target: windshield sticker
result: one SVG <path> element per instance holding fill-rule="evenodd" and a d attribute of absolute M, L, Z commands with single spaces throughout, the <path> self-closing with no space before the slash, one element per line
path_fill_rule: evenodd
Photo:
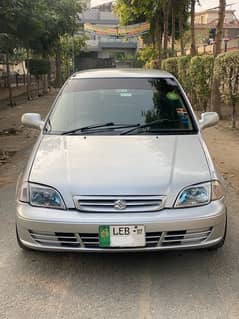
<path fill-rule="evenodd" d="M 123 97 L 131 97 L 132 95 L 132 94 L 128 92 L 126 93 L 120 93 L 120 96 Z"/>

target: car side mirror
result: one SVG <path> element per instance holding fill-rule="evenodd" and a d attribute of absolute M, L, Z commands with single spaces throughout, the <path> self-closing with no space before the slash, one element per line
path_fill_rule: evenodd
<path fill-rule="evenodd" d="M 206 112 L 201 114 L 201 119 L 199 121 L 199 125 L 201 130 L 205 129 L 206 128 L 211 127 L 215 125 L 219 122 L 219 115 L 215 112 Z"/>
<path fill-rule="evenodd" d="M 24 115 L 23 113 L 21 120 L 22 124 L 28 127 L 37 129 L 41 130 L 42 129 L 44 125 L 44 121 L 42 121 L 41 116 L 40 114 L 36 113 L 25 113 Z"/>

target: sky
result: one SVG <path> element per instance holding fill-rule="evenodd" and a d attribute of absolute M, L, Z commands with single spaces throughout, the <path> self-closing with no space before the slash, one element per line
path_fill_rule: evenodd
<path fill-rule="evenodd" d="M 219 0 L 200 0 L 201 4 L 201 6 L 197 6 L 197 11 L 200 11 L 205 9 L 212 8 L 218 6 L 219 2 Z M 228 4 L 233 4 L 232 6 L 228 6 L 227 8 L 236 10 L 236 14 L 239 19 L 239 1 L 237 0 L 228 0 L 227 3 Z M 92 6 L 98 5 L 98 4 L 110 2 L 110 0 L 92 0 L 91 2 Z"/>

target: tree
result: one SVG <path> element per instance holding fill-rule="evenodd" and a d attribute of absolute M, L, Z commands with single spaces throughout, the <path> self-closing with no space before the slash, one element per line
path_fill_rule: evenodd
<path fill-rule="evenodd" d="M 64 77 L 67 78 L 71 73 L 75 71 L 75 67 L 74 58 L 75 56 L 80 54 L 80 52 L 85 45 L 85 43 L 86 37 L 63 35 L 60 40 L 60 44 L 62 55 L 62 61 L 64 65 Z"/>
<path fill-rule="evenodd" d="M 27 60 L 25 61 L 29 61 L 31 53 L 31 41 L 36 38 L 43 28 L 41 21 L 41 17 L 45 14 L 41 5 L 41 1 L 21 0 L 22 4 L 22 9 L 19 8 L 16 14 L 16 36 L 19 41 L 19 44 L 26 49 Z M 31 84 L 31 80 L 29 70 L 27 67 L 27 75 L 26 73 L 27 81 L 27 97 L 30 101 L 31 97 L 32 99 L 30 90 Z"/>
<path fill-rule="evenodd" d="M 46 56 L 53 53 L 57 56 L 58 60 L 61 58 L 59 50 L 61 37 L 67 34 L 71 36 L 75 33 L 78 27 L 78 14 L 81 10 L 81 6 L 77 0 L 25 0 L 1 0 L 0 5 L 0 31 L 13 36 L 20 42 L 18 43 L 28 51 L 28 59 L 33 51 L 37 55 Z M 60 65 L 62 61 L 56 61 Z"/>
<path fill-rule="evenodd" d="M 219 4 L 218 21 L 216 31 L 215 49 L 214 52 L 215 56 L 219 55 L 221 51 L 221 47 L 223 36 L 223 29 L 225 16 L 226 4 L 226 0 L 219 0 Z M 220 88 L 220 83 L 217 77 L 214 77 L 212 87 L 211 106 L 211 110 L 217 112 L 221 117 L 221 100 L 219 86 Z"/>
<path fill-rule="evenodd" d="M 214 71 L 214 75 L 217 79 L 219 84 L 219 90 L 221 94 L 222 98 L 227 106 L 231 106 L 232 124 L 232 128 L 236 128 L 237 112 L 237 106 L 239 102 L 239 54 L 238 50 L 233 52 L 229 52 L 218 55 L 215 60 Z"/>
<path fill-rule="evenodd" d="M 9 91 L 9 98 L 10 106 L 14 106 L 15 104 L 13 97 L 11 84 L 9 59 L 10 55 L 17 46 L 17 42 L 16 33 L 17 29 L 16 20 L 17 12 L 22 9 L 22 4 L 23 6 L 22 0 L 2 0 L 0 3 L 0 52 L 4 54 L 5 58 L 6 70 L 7 80 L 7 84 Z"/>
<path fill-rule="evenodd" d="M 166 22 L 164 24 L 164 18 L 168 11 L 168 5 L 165 5 L 166 2 L 163 0 L 154 0 L 150 1 L 144 0 L 118 0 L 116 3 L 116 8 L 118 15 L 119 13 L 120 20 L 122 24 L 127 24 L 148 21 L 150 24 L 150 28 L 153 46 L 157 49 L 158 55 L 159 64 L 161 63 L 162 55 L 162 40 L 164 28 L 168 26 L 168 18 L 166 18 Z M 168 40 L 166 33 L 165 42 L 165 46 L 167 47 L 166 41 Z"/>
<path fill-rule="evenodd" d="M 11 82 L 10 71 L 10 58 L 9 60 L 10 55 L 13 51 L 15 42 L 13 36 L 9 35 L 5 33 L 1 33 L 0 36 L 0 43 L 1 51 L 4 55 L 5 57 L 7 84 L 8 89 L 9 93 L 9 102 L 10 106 L 14 106 L 15 104 L 13 97 Z"/>
<path fill-rule="evenodd" d="M 191 51 L 190 49 L 192 57 L 193 56 L 196 55 L 197 51 L 196 53 L 196 49 L 195 32 L 195 10 L 196 0 L 191 0 Z"/>
<path fill-rule="evenodd" d="M 70 36 L 74 35 L 78 28 L 78 14 L 81 10 L 80 3 L 76 0 L 44 0 L 47 5 L 50 12 L 46 20 L 46 25 L 51 25 L 51 28 L 46 29 L 49 32 L 44 34 L 43 40 L 47 37 L 51 40 L 51 48 L 55 54 L 56 70 L 56 85 L 57 87 L 61 86 L 63 80 L 62 77 L 61 67 L 62 57 L 61 45 L 60 40 L 61 42 L 61 37 L 67 34 Z"/>
<path fill-rule="evenodd" d="M 221 49 L 223 37 L 223 29 L 225 16 L 226 4 L 226 0 L 219 0 L 219 6 L 218 21 L 216 29 L 215 47 L 215 54 L 216 56 L 221 53 Z"/>
<path fill-rule="evenodd" d="M 123 24 L 137 23 L 146 21 L 150 23 L 151 37 L 153 45 L 157 50 L 158 54 L 158 64 L 161 65 L 162 53 L 162 40 L 164 34 L 163 49 L 163 56 L 168 57 L 168 40 L 171 35 L 172 39 L 172 51 L 174 55 L 174 46 L 175 38 L 179 37 L 182 39 L 181 44 L 183 53 L 184 53 L 183 42 L 183 32 L 187 23 L 188 12 L 189 8 L 188 4 L 190 0 L 150 0 L 152 1 L 144 0 L 117 0 L 115 8 L 120 18 L 120 22 Z"/>
<path fill-rule="evenodd" d="M 171 3 L 171 1 L 169 0 L 165 0 L 163 4 L 164 20 L 164 30 L 163 28 L 164 36 L 164 49 L 163 47 L 164 55 L 163 53 L 164 58 L 167 58 L 168 52 L 168 41 L 169 29 L 168 31 L 169 25 L 169 7 Z"/>
<path fill-rule="evenodd" d="M 175 43 L 175 39 L 179 39 L 180 41 L 180 45 L 181 53 L 182 57 L 185 53 L 184 45 L 184 33 L 187 28 L 188 28 L 189 6 L 189 0 L 171 0 L 170 6 L 171 10 L 170 14 L 171 14 L 169 21 L 171 20 L 171 33 L 168 35 L 171 35 L 172 47 L 172 54 L 174 57 L 175 53 L 174 45 Z"/>

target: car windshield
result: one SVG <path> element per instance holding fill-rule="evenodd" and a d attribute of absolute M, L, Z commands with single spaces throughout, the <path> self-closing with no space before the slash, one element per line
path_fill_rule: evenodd
<path fill-rule="evenodd" d="M 48 120 L 49 126 L 46 131 L 51 134 L 79 134 L 84 132 L 84 134 L 123 134 L 129 132 L 129 134 L 171 133 L 176 132 L 185 134 L 195 132 L 195 126 L 187 104 L 176 81 L 172 78 L 102 78 L 97 79 L 72 79 L 66 84 L 53 109 Z"/>

